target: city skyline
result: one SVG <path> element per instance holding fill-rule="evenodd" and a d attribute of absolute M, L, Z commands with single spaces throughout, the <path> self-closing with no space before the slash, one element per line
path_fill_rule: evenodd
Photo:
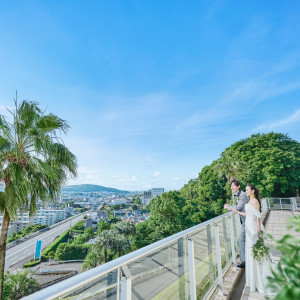
<path fill-rule="evenodd" d="M 68 121 L 71 129 L 63 141 L 78 158 L 78 178 L 67 185 L 93 184 L 125 190 L 146 190 L 156 187 L 163 187 L 167 190 L 179 189 L 191 179 L 196 177 L 204 166 L 219 158 L 221 152 L 235 142 L 256 133 L 280 132 L 300 141 L 300 107 L 300 43 L 299 39 L 300 27 L 298 20 L 300 5 L 297 0 L 286 3 L 262 3 L 256 0 L 237 8 L 235 1 L 193 1 L 188 5 L 180 1 L 153 2 L 149 3 L 119 2 L 109 3 L 62 1 L 40 2 L 22 1 L 17 4 L 4 2 L 0 14 L 0 36 L 2 43 L 0 50 L 0 114 L 7 114 L 5 107 L 12 108 L 16 89 L 20 100 L 26 99 L 39 102 L 42 108 Z"/>

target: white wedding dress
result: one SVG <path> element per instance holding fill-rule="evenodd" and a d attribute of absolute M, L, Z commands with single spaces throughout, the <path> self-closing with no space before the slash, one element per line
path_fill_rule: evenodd
<path fill-rule="evenodd" d="M 261 213 L 249 203 L 245 205 L 246 218 L 245 223 L 246 238 L 245 251 L 245 256 L 246 260 L 245 262 L 246 282 L 246 286 L 250 288 L 250 292 L 256 292 L 257 289 L 260 294 L 267 295 L 271 295 L 275 294 L 267 287 L 268 282 L 267 277 L 272 276 L 271 269 L 272 263 L 268 257 L 263 262 L 259 262 L 254 259 L 252 255 L 252 249 L 253 245 L 257 242 L 258 238 L 257 223 L 257 218 L 261 218 Z M 263 226 L 261 222 L 261 229 L 264 233 L 265 231 Z"/>

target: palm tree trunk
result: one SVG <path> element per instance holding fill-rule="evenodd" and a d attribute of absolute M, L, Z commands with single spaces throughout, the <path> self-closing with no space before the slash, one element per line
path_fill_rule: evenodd
<path fill-rule="evenodd" d="M 0 240 L 0 300 L 4 299 L 3 298 L 3 291 L 4 275 L 5 265 L 6 245 L 7 236 L 10 220 L 10 219 L 6 209 L 5 208 L 4 212 L 2 224 Z"/>
<path fill-rule="evenodd" d="M 106 246 L 104 250 L 105 256 L 105 263 L 108 261 L 107 256 L 107 249 Z"/>

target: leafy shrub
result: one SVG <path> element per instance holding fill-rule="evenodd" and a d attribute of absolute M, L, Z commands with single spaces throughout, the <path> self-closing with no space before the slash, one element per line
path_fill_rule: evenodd
<path fill-rule="evenodd" d="M 64 243 L 60 244 L 56 252 L 55 260 L 67 260 L 84 259 L 88 253 L 92 246 L 92 244 L 83 245 L 81 244 L 73 244 Z"/>
<path fill-rule="evenodd" d="M 52 243 L 42 252 L 42 260 L 45 256 L 47 261 L 50 252 L 53 251 L 55 252 L 58 247 L 60 244 L 65 242 L 69 239 L 70 235 L 69 236 L 69 231 L 66 231 L 60 236 Z"/>
<path fill-rule="evenodd" d="M 29 262 L 23 265 L 24 268 L 27 268 L 35 266 L 41 263 L 40 262 L 39 260 L 37 261 L 35 261 Z"/>

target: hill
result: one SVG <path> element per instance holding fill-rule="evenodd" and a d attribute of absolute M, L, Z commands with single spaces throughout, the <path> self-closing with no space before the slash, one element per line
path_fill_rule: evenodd
<path fill-rule="evenodd" d="M 113 193 L 124 194 L 129 193 L 128 191 L 120 190 L 113 188 L 96 185 L 88 184 L 83 184 L 81 185 L 72 185 L 66 186 L 61 189 L 62 192 L 73 192 L 77 193 L 88 192 L 108 192 Z"/>

